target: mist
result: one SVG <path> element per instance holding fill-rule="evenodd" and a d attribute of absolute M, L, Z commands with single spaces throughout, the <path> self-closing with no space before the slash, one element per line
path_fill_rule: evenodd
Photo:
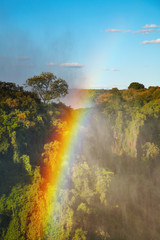
<path fill-rule="evenodd" d="M 134 116 L 129 116 L 127 108 L 121 109 L 124 104 L 123 100 L 115 96 L 114 101 L 120 101 L 113 111 L 114 117 L 111 118 L 111 113 L 107 112 L 107 107 L 94 106 L 86 111 L 86 116 L 87 120 L 81 126 L 81 134 L 75 147 L 76 150 L 73 165 L 69 174 L 70 187 L 68 189 L 69 203 L 74 197 L 74 203 L 69 206 L 67 203 L 65 207 L 72 208 L 74 212 L 72 229 L 73 233 L 77 227 L 82 229 L 87 232 L 86 239 L 123 239 L 132 240 L 140 239 L 142 240 L 159 239 L 160 234 L 159 225 L 159 201 L 160 197 L 159 182 L 160 178 L 158 173 L 160 169 L 159 160 L 158 135 L 159 123 L 153 118 L 146 118 L 143 122 L 135 123 L 138 115 L 138 111 Z M 131 112 L 135 110 L 133 106 L 128 106 Z M 99 182 L 101 190 L 96 186 Z M 136 128 L 133 132 L 133 123 Z M 139 111 L 145 106 L 140 106 Z M 126 120 L 121 122 L 120 118 Z M 107 103 L 108 107 L 112 103 Z M 126 145 L 122 145 L 124 141 Z M 100 175 L 96 175 L 98 171 Z M 147 108 L 147 102 L 145 107 Z"/>

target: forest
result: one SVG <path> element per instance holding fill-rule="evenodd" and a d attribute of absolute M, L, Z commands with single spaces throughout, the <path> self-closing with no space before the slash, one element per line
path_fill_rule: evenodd
<path fill-rule="evenodd" d="M 121 90 L 114 88 L 108 90 L 80 89 L 81 94 L 85 93 L 92 104 L 91 107 L 76 109 L 71 108 L 60 101 L 56 103 L 49 98 L 47 102 L 42 101 L 37 94 L 13 83 L 0 82 L 0 240 L 138 240 L 160 240 L 160 234 L 160 141 L 160 86 L 146 88 L 143 84 L 131 83 L 127 89 Z M 72 119 L 79 119 L 83 116 L 84 121 L 79 121 L 79 129 L 77 141 L 74 142 L 74 150 L 67 160 L 69 163 L 62 174 L 60 183 L 56 189 L 54 179 L 61 170 L 58 163 L 63 148 L 62 139 L 66 139 L 68 132 L 72 127 Z"/>

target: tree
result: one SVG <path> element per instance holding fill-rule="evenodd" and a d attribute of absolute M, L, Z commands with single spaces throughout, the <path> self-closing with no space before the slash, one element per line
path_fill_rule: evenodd
<path fill-rule="evenodd" d="M 37 93 L 40 98 L 44 103 L 48 103 L 50 100 L 55 99 L 60 97 L 64 97 L 68 92 L 68 85 L 66 81 L 60 78 L 57 78 L 53 73 L 47 72 L 42 72 L 39 76 L 35 76 L 26 80 L 26 85 L 31 87 L 33 91 L 33 92 Z"/>
<path fill-rule="evenodd" d="M 16 91 L 14 92 L 21 91 L 22 92 L 23 91 L 23 87 L 19 87 L 21 86 L 14 84 L 16 83 L 8 82 L 4 82 L 0 81 L 0 90 L 1 92 L 4 91 L 8 93 L 11 91 L 11 92 Z"/>
<path fill-rule="evenodd" d="M 143 84 L 137 82 L 133 82 L 129 85 L 128 89 L 132 88 L 137 90 L 140 89 L 144 89 L 145 88 Z"/>

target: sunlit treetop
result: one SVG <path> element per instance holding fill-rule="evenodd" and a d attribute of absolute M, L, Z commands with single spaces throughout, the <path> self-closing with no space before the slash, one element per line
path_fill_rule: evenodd
<path fill-rule="evenodd" d="M 138 89 L 136 90 L 140 89 L 144 89 L 145 88 L 143 84 L 137 82 L 133 82 L 129 85 L 128 89 L 133 88 L 134 89 Z"/>
<path fill-rule="evenodd" d="M 62 97 L 64 97 L 68 92 L 68 85 L 66 81 L 60 78 L 57 78 L 53 73 L 47 72 L 42 72 L 39 76 L 35 76 L 26 80 L 26 85 L 30 87 L 31 87 L 33 92 L 37 93 L 40 98 L 44 103 L 48 103 L 50 100 L 55 99 Z"/>

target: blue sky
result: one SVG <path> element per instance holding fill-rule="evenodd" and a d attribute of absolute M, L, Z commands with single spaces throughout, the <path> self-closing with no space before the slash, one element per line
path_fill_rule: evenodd
<path fill-rule="evenodd" d="M 146 87 L 151 86 L 160 85 L 160 0 L 141 0 L 137 1 L 115 0 L 110 1 L 106 0 L 79 1 L 67 0 L 60 1 L 48 0 L 0 0 L 0 80 L 13 82 L 22 85 L 27 78 L 38 75 L 42 72 L 51 72 L 67 81 L 70 87 L 99 88 L 108 88 L 117 87 L 120 89 L 127 88 L 131 82 L 136 81 L 143 83 Z"/>

